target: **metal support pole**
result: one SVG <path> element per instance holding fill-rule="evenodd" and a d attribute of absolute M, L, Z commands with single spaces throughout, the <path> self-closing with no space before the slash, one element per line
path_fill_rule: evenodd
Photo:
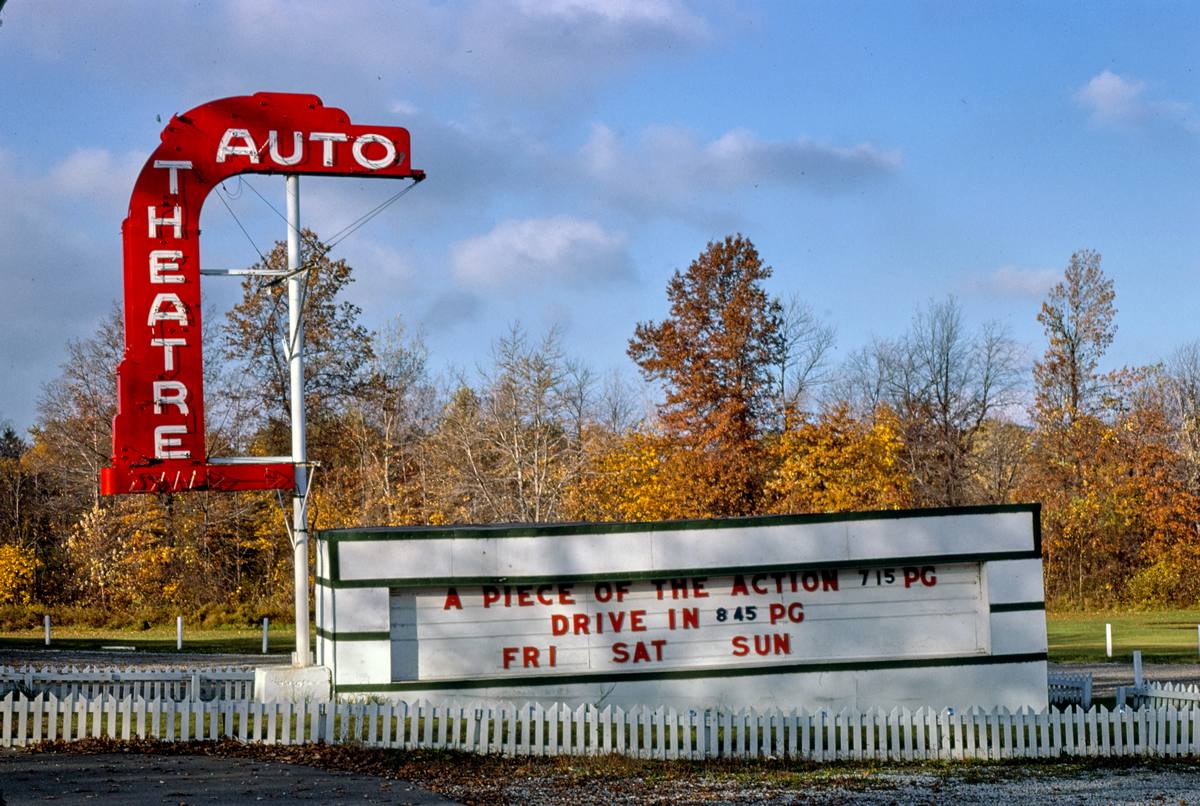
<path fill-rule="evenodd" d="M 294 667 L 311 666 L 308 595 L 308 544 L 306 500 L 307 484 L 306 465 L 307 461 L 303 355 L 304 333 L 302 318 L 304 274 L 298 271 L 302 262 L 300 237 L 299 176 L 288 176 L 286 180 L 287 224 L 288 295 L 289 327 L 288 357 L 289 361 L 292 458 L 295 468 L 295 488 L 293 498 L 293 530 L 295 597 L 295 629 L 296 647 L 293 659 Z"/>

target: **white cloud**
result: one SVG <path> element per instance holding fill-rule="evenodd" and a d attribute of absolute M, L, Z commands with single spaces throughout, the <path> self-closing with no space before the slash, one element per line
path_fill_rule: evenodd
<path fill-rule="evenodd" d="M 410 117 L 419 114 L 420 110 L 417 105 L 408 101 L 400 100 L 394 102 L 391 108 L 391 112 L 396 115 L 406 117 Z"/>
<path fill-rule="evenodd" d="M 713 141 L 703 143 L 688 129 L 670 126 L 648 126 L 635 143 L 627 143 L 609 127 L 596 123 L 579 156 L 584 174 L 602 188 L 611 201 L 633 205 L 643 212 L 695 214 L 713 194 L 771 185 L 805 188 L 821 192 L 832 192 L 869 183 L 896 173 L 903 164 L 898 151 L 881 149 L 869 143 L 847 146 L 818 143 L 807 139 L 765 141 L 746 129 L 732 129 Z"/>
<path fill-rule="evenodd" d="M 9 201 L 0 220 L 0 276 L 4 279 L 4 294 L 0 295 L 0 321 L 4 322 L 4 339 L 0 341 L 0 368 L 7 382 L 0 386 L 0 420 L 9 419 L 19 428 L 32 422 L 40 387 L 57 374 L 67 338 L 90 336 L 90 330 L 122 293 L 120 223 L 126 211 L 105 188 L 94 198 L 91 187 L 71 185 L 70 179 L 96 175 L 94 169 L 107 163 L 101 155 L 71 157 L 37 174 L 21 170 L 21 163 L 0 151 L 0 197 Z M 132 184 L 122 188 L 126 200 Z"/>
<path fill-rule="evenodd" d="M 1107 123 L 1125 121 L 1141 117 L 1145 111 L 1146 103 L 1143 97 L 1146 86 L 1144 82 L 1128 80 L 1106 70 L 1094 77 L 1076 93 L 1076 100 L 1091 112 L 1093 119 L 1098 122 Z"/>
<path fill-rule="evenodd" d="M 106 149 L 82 148 L 74 151 L 52 169 L 48 177 L 50 185 L 56 193 L 69 197 L 113 197 L 128 200 L 139 172 L 149 155 L 131 152 L 118 156 Z"/>
<path fill-rule="evenodd" d="M 488 233 L 457 243 L 450 252 L 454 276 L 460 287 L 471 289 L 508 289 L 520 291 L 547 285 L 574 287 L 600 286 L 632 279 L 633 273 L 624 235 L 606 232 L 597 222 L 562 215 L 546 218 L 511 220 L 500 223 Z"/>
<path fill-rule="evenodd" d="M 731 185 L 742 182 L 793 184 L 818 183 L 852 183 L 894 172 L 902 166 L 899 152 L 881 150 L 869 143 L 848 147 L 821 144 L 802 138 L 790 141 L 763 141 L 745 129 L 734 129 L 704 147 L 700 167 L 722 176 Z"/>
<path fill-rule="evenodd" d="M 342 103 L 378 97 L 380 88 L 390 92 L 418 86 L 428 93 L 473 86 L 477 103 L 509 106 L 513 97 L 574 102 L 620 73 L 657 56 L 677 54 L 709 39 L 709 24 L 676 0 L 476 0 L 460 3 L 426 2 L 346 4 L 273 0 L 212 0 L 198 16 L 187 4 L 167 4 L 154 10 L 156 30 L 188 32 L 170 39 L 170 57 L 155 64 L 155 80 L 176 86 L 183 97 L 218 97 L 244 92 L 257 76 L 292 77 L 286 86 L 262 87 L 269 90 L 307 89 Z M 19 42 L 29 55 L 43 62 L 92 61 L 115 84 L 141 89 L 145 83 L 145 4 L 91 4 L 60 0 L 42 0 L 33 12 L 13 8 L 10 23 L 23 34 Z M 303 47 L 284 47 L 289 42 L 303 43 Z"/>
<path fill-rule="evenodd" d="M 992 273 L 988 278 L 986 285 L 991 292 L 1009 296 L 1041 298 L 1057 283 L 1061 280 L 1061 272 L 1053 269 L 1023 269 L 1011 266 L 1003 266 Z"/>
<path fill-rule="evenodd" d="M 1152 100 L 1147 97 L 1147 84 L 1139 80 L 1125 78 L 1106 69 L 1092 78 L 1074 94 L 1076 102 L 1090 113 L 1091 120 L 1098 125 L 1138 125 L 1153 121 L 1159 121 L 1181 126 L 1193 132 L 1200 131 L 1200 123 L 1193 114 L 1190 105 L 1173 100 Z"/>
<path fill-rule="evenodd" d="M 502 95 L 543 96 L 564 94 L 577 97 L 610 75 L 655 55 L 672 53 L 701 44 L 710 37 L 708 24 L 676 0 L 520 0 L 506 3 L 487 0 L 475 4 L 460 22 L 460 35 L 450 63 L 462 75 Z"/>

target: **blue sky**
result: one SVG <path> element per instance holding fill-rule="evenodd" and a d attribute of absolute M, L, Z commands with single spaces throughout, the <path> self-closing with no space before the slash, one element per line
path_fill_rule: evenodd
<path fill-rule="evenodd" d="M 1119 331 L 1109 356 L 1112 365 L 1155 362 L 1200 334 L 1200 7 L 1194 3 L 690 3 L 674 0 L 290 3 L 255 0 L 178 3 L 9 0 L 0 13 L 0 323 L 0 419 L 30 426 L 42 384 L 58 373 L 68 337 L 86 337 L 121 293 L 120 230 L 135 176 L 169 116 L 212 99 L 264 90 L 314 92 L 358 122 L 407 126 L 415 165 L 429 180 L 337 248 L 359 276 L 350 294 L 374 328 L 397 316 L 425 337 L 436 372 L 486 361 L 492 341 L 518 320 L 534 335 L 558 323 L 569 351 L 599 371 L 634 371 L 623 350 L 636 322 L 664 316 L 666 280 L 714 239 L 741 230 L 775 269 L 770 289 L 781 298 L 797 293 L 837 330 L 837 359 L 878 337 L 897 337 L 924 302 L 954 293 L 973 326 L 996 318 L 1036 357 L 1044 349 L 1037 308 L 1075 249 L 1098 249 L 1116 286 Z M 326 234 L 336 231 L 397 189 L 384 182 L 306 179 L 302 183 L 303 222 Z M 203 212 L 202 258 L 206 267 L 249 265 L 257 255 L 216 198 Z M 282 222 L 251 192 L 230 182 L 231 202 L 261 249 L 283 236 Z M 205 279 L 204 298 L 221 312 L 238 293 L 233 280 Z M 249 178 L 256 190 L 282 203 L 282 179 Z"/>

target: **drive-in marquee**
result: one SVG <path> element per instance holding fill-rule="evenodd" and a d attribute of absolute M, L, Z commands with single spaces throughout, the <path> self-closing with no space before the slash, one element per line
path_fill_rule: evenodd
<path fill-rule="evenodd" d="M 338 693 L 364 695 L 550 698 L 572 702 L 709 703 L 783 706 L 966 705 L 1046 705 L 1046 640 L 1037 506 L 995 507 L 657 523 L 334 530 L 319 537 L 317 595 L 318 661 L 332 668 Z"/>

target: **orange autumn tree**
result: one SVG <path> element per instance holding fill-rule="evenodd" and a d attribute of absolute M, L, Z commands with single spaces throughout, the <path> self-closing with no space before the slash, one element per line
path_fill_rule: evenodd
<path fill-rule="evenodd" d="M 1096 584 L 1112 550 L 1111 537 L 1125 533 L 1128 510 L 1117 503 L 1101 480 L 1113 477 L 1106 458 L 1112 455 L 1118 437 L 1105 417 L 1105 377 L 1099 370 L 1099 362 L 1116 333 L 1113 283 L 1102 271 L 1100 254 L 1085 249 L 1072 255 L 1062 280 L 1050 292 L 1037 317 L 1048 337 L 1044 357 L 1034 365 L 1036 396 L 1032 414 L 1036 431 L 1030 455 L 1029 498 L 1043 502 L 1043 548 L 1046 556 L 1047 594 L 1083 603 Z"/>
<path fill-rule="evenodd" d="M 787 430 L 774 441 L 769 450 L 776 465 L 766 485 L 767 510 L 774 513 L 827 512 L 900 508 L 911 504 L 910 482 L 902 459 L 903 447 L 898 419 L 887 407 L 881 406 L 872 422 L 859 421 L 851 413 L 849 405 L 843 402 L 830 407 L 818 419 Z"/>
<path fill-rule="evenodd" d="M 1047 594 L 1060 603 L 1086 607 L 1126 601 L 1136 604 L 1163 604 L 1197 596 L 1196 586 L 1186 584 L 1197 568 L 1200 557 L 1194 549 L 1197 517 L 1196 497 L 1188 480 L 1187 465 L 1177 447 L 1177 427 L 1168 420 L 1160 369 L 1156 367 L 1100 372 L 1099 363 L 1116 332 L 1113 282 L 1104 275 L 1097 252 L 1083 251 L 1073 254 L 1062 281 L 1050 293 L 1039 315 L 1049 342 L 1044 358 L 1035 365 L 1036 401 L 1032 412 L 1035 426 L 1026 483 L 1028 498 L 1042 501 Z"/>
<path fill-rule="evenodd" d="M 762 262 L 752 242 L 739 234 L 709 244 L 684 272 L 676 271 L 666 287 L 671 312 L 661 323 L 639 323 L 627 350 L 647 380 L 661 383 L 666 396 L 658 411 L 664 434 L 681 452 L 672 463 L 672 482 L 687 498 L 682 516 L 711 517 L 753 514 L 759 507 L 764 478 L 760 435 L 772 409 L 772 372 L 780 350 L 781 305 L 762 288 L 772 269 Z"/>
<path fill-rule="evenodd" d="M 1136 554 L 1128 566 L 1118 569 L 1114 581 L 1121 585 L 1124 600 L 1138 606 L 1193 605 L 1200 600 L 1200 499 L 1179 441 L 1180 424 L 1173 419 L 1171 400 L 1176 380 L 1155 366 L 1147 378 L 1133 388 L 1117 429 L 1123 462 L 1121 479 L 1136 507 L 1138 521 Z"/>

